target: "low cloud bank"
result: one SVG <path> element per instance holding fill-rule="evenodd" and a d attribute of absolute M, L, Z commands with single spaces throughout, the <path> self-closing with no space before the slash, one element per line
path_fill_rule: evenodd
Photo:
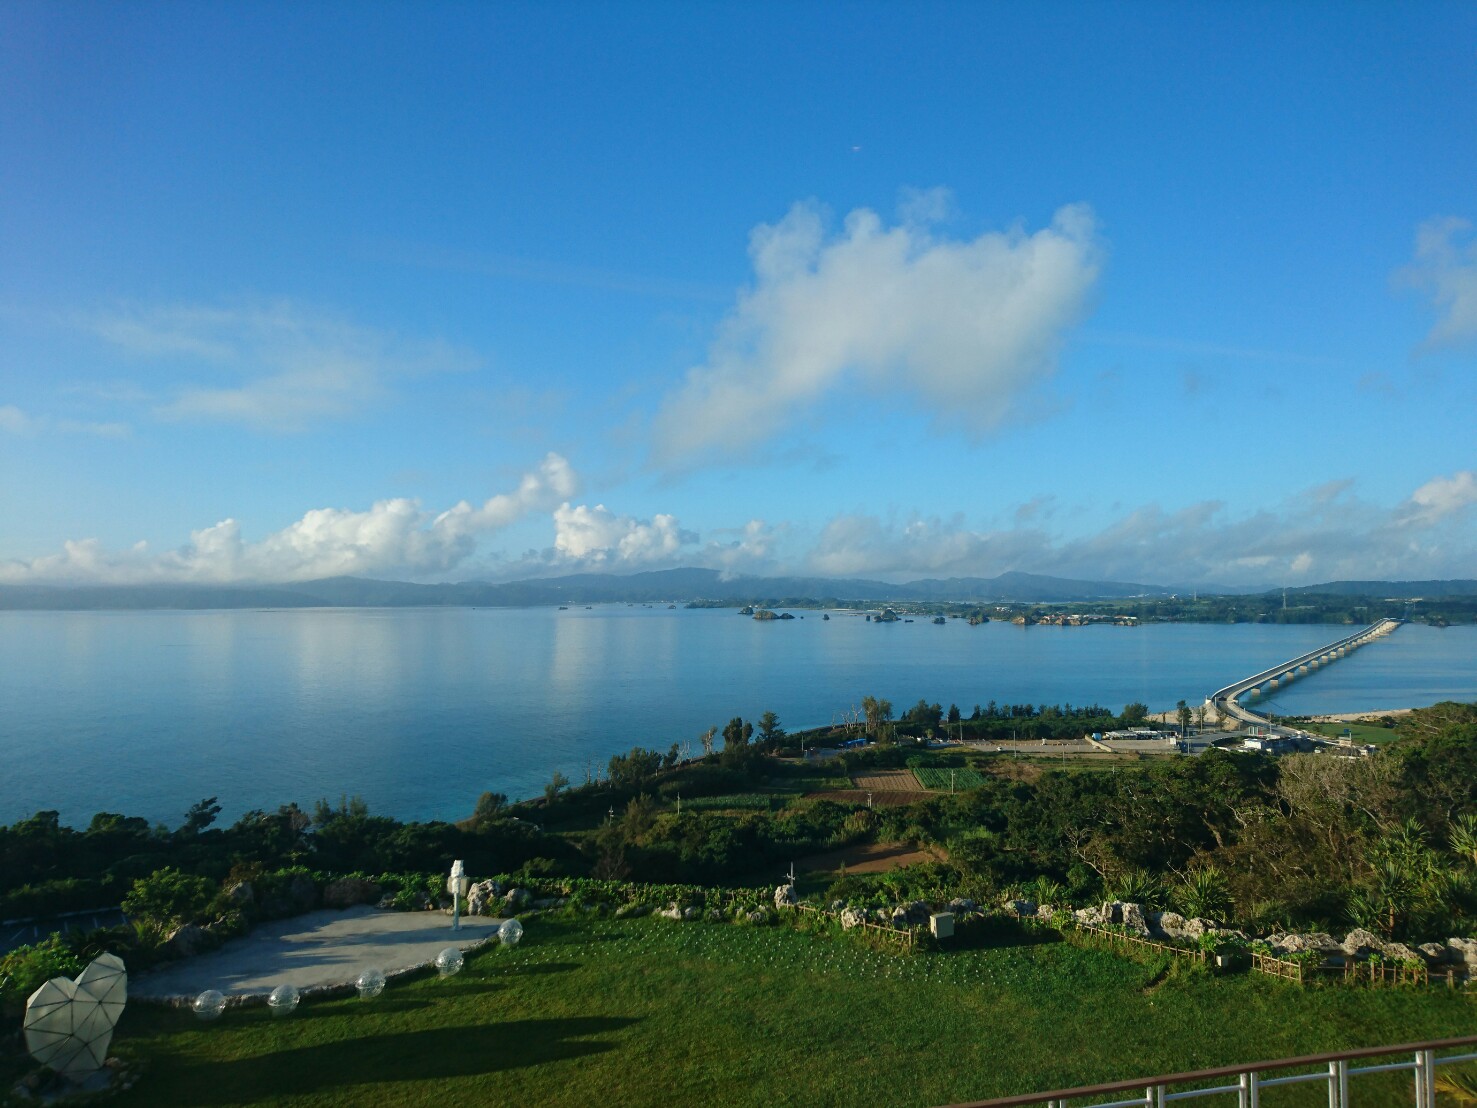
<path fill-rule="evenodd" d="M 443 573 L 461 564 L 475 552 L 478 538 L 495 532 L 532 513 L 547 511 L 576 492 L 577 478 L 565 458 L 551 452 L 536 470 L 524 475 L 514 490 L 493 496 L 477 507 L 464 501 L 432 517 L 415 500 L 400 498 L 383 500 L 362 511 L 328 508 L 311 510 L 293 524 L 254 543 L 244 539 L 238 520 L 228 519 L 192 533 L 190 542 L 177 550 L 155 553 L 143 542 L 125 551 L 107 551 L 94 539 L 68 541 L 59 553 L 24 562 L 0 563 L 0 583 L 130 584 L 208 584 L 292 582 L 341 575 L 421 577 Z"/>
<path fill-rule="evenodd" d="M 509 579 L 588 571 L 617 572 L 697 566 L 733 573 L 877 577 L 896 580 L 924 577 L 989 576 L 1015 570 L 1085 579 L 1136 581 L 1151 584 L 1304 584 L 1337 579 L 1419 579 L 1473 576 L 1470 554 L 1477 536 L 1477 470 L 1434 477 L 1391 508 L 1355 497 L 1351 481 L 1341 481 L 1301 491 L 1276 507 L 1237 517 L 1215 500 L 1171 510 L 1152 504 L 1139 507 L 1093 534 L 1061 535 L 1048 527 L 1057 514 L 1037 500 L 1006 513 L 1014 525 L 996 529 L 975 529 L 962 517 L 837 515 L 815 530 L 758 519 L 701 534 L 666 512 L 647 518 L 618 514 L 602 504 L 573 504 L 576 478 L 565 459 L 552 453 L 512 490 L 475 505 L 464 502 L 433 517 L 410 499 L 381 500 L 366 511 L 318 509 L 258 543 L 247 542 L 233 519 L 196 532 L 181 549 L 156 555 L 143 544 L 124 552 L 108 552 L 93 540 L 66 543 L 62 552 L 27 562 L 0 563 L 0 583 L 212 583 L 298 581 L 343 574 L 431 579 Z M 552 545 L 517 556 L 477 554 L 478 543 L 518 520 L 548 512 Z"/>

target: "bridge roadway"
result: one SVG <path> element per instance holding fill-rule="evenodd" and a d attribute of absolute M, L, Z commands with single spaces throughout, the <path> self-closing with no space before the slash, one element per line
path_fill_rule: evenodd
<path fill-rule="evenodd" d="M 1395 630 L 1404 621 L 1387 617 L 1340 640 L 1220 689 L 1207 698 L 1206 704 L 1225 715 L 1241 722 L 1265 727 L 1269 734 L 1308 738 L 1323 744 L 1327 739 L 1296 729 L 1274 724 L 1265 717 L 1239 704 L 1239 697 L 1255 690 L 1259 695 L 1263 686 L 1273 689 L 1345 656 L 1352 651 Z"/>

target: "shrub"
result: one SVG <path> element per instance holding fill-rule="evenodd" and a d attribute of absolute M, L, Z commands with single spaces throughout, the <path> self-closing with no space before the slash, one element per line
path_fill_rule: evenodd
<path fill-rule="evenodd" d="M 128 917 L 153 921 L 164 927 L 192 922 L 202 914 L 210 902 L 215 891 L 214 885 L 206 878 L 185 874 L 172 867 L 167 867 L 136 881 L 121 906 Z"/>
<path fill-rule="evenodd" d="M 53 935 L 37 944 L 19 947 L 0 957 L 0 1011 L 18 1010 L 33 991 L 50 978 L 58 976 L 72 977 L 80 973 L 84 962 L 66 946 L 59 935 Z"/>

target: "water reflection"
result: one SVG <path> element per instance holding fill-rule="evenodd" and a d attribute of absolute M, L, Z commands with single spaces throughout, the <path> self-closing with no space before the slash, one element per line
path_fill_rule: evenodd
<path fill-rule="evenodd" d="M 788 728 L 828 723 L 867 694 L 891 699 L 899 713 L 922 697 L 969 712 L 975 703 L 1099 703 L 1116 711 L 1132 700 L 1162 709 L 1336 638 L 1341 628 L 1205 625 L 1073 628 L 872 623 L 847 615 L 765 623 L 741 617 L 731 610 L 691 611 L 609 606 L 586 611 L 433 609 L 194 612 L 0 613 L 0 821 L 8 822 L 49 806 L 74 823 L 109 809 L 176 823 L 196 799 L 219 794 L 229 818 L 246 809 L 359 793 L 377 810 L 409 818 L 464 817 L 483 789 L 530 796 L 558 769 L 577 782 L 612 754 L 639 745 L 666 750 L 732 718 L 774 710 Z M 1283 712 L 1367 710 L 1477 697 L 1477 627 L 1409 627 L 1278 693 L 1270 707 Z"/>

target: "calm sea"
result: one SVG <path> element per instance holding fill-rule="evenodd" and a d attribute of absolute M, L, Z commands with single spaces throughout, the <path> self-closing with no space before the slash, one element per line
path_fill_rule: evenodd
<path fill-rule="evenodd" d="M 359 793 L 375 811 L 405 818 L 461 818 L 485 789 L 530 796 L 558 769 L 577 782 L 616 751 L 691 742 L 709 726 L 774 710 L 789 728 L 829 723 L 867 694 L 891 699 L 899 712 L 922 697 L 969 712 L 975 703 L 1098 703 L 1117 710 L 1136 700 L 1161 710 L 1343 636 L 1344 628 L 1201 625 L 1071 628 L 867 623 L 859 616 L 805 612 L 793 621 L 760 623 L 728 611 L 604 606 L 591 609 L 442 609 L 170 612 L 0 613 L 0 824 L 49 808 L 76 826 L 103 809 L 176 824 L 194 801 L 216 794 L 229 820 L 248 809 Z M 1412 624 L 1280 693 L 1271 703 L 1282 712 L 1349 711 L 1424 705 L 1443 699 L 1477 700 L 1477 626 L 1436 629 Z"/>

